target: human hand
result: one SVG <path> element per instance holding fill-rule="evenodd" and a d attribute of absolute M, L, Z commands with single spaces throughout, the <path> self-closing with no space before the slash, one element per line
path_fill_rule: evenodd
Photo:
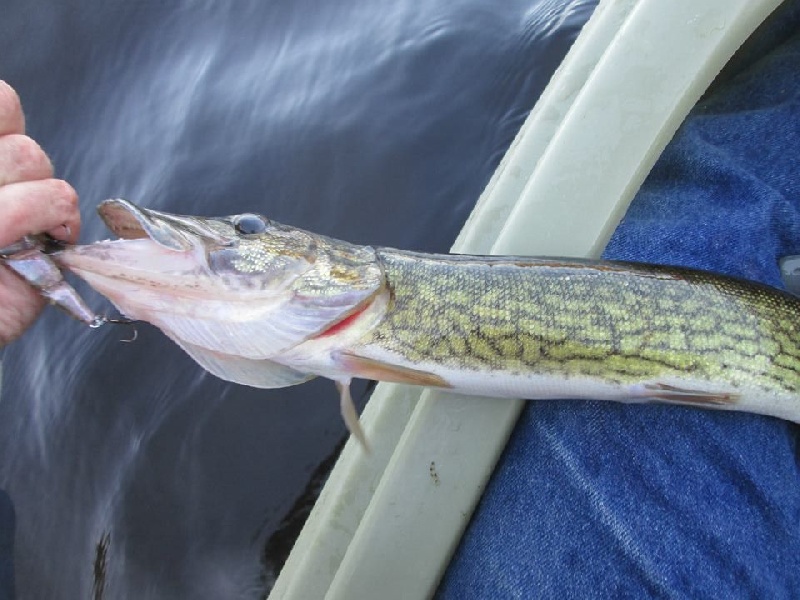
<path fill-rule="evenodd" d="M 67 182 L 53 178 L 53 168 L 47 156 L 35 141 L 24 135 L 25 124 L 19 97 L 9 85 L 0 79 L 0 247 L 7 246 L 27 235 L 45 232 L 55 238 L 74 243 L 79 235 L 80 223 L 77 193 Z M 4 345 L 19 337 L 38 315 L 44 305 L 44 300 L 38 292 L 4 265 L 0 265 L 0 345 Z"/>

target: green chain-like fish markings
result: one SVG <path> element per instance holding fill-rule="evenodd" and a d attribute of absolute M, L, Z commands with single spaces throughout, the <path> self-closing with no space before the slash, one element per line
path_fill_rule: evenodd
<path fill-rule="evenodd" d="M 360 434 L 347 383 L 355 376 L 427 386 L 486 396 L 542 398 L 591 398 L 637 402 L 652 400 L 758 413 L 800 422 L 800 299 L 764 286 L 702 272 L 649 265 L 531 258 L 430 255 L 354 245 L 283 225 L 251 214 L 213 219 L 169 214 L 140 208 L 122 199 L 103 202 L 99 214 L 122 240 L 65 248 L 50 256 L 60 268 L 70 268 L 132 318 L 148 320 L 178 342 L 199 364 L 222 379 L 265 388 L 286 387 L 320 375 L 340 383 L 340 403 L 349 429 Z"/>
<path fill-rule="evenodd" d="M 379 249 L 378 255 L 394 298 L 384 321 L 361 341 L 365 345 L 375 344 L 417 363 L 432 363 L 473 370 L 597 377 L 621 383 L 689 373 L 698 379 L 791 393 L 800 391 L 800 349 L 798 345 L 799 299 L 746 282 L 695 271 L 631 265 L 614 266 L 529 259 L 463 259 Z"/>

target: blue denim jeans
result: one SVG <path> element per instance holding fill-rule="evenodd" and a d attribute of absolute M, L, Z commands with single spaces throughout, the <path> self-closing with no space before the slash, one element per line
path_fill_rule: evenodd
<path fill-rule="evenodd" d="M 528 403 L 437 593 L 439 598 L 626 598 L 630 597 L 731 598 L 800 598 L 800 455 L 797 425 L 766 417 L 653 405 L 632 406 L 577 401 Z M 800 1 L 785 4 L 781 20 L 761 30 L 692 112 L 656 165 L 606 249 L 606 258 L 686 265 L 745 277 L 781 287 L 778 258 L 800 250 Z"/>

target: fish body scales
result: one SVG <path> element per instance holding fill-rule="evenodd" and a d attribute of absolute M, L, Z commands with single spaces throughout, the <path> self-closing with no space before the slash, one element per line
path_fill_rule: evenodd
<path fill-rule="evenodd" d="M 798 345 L 799 299 L 752 282 L 686 269 L 624 263 L 547 259 L 443 256 L 381 249 L 377 252 L 392 296 L 384 320 L 361 340 L 357 353 L 383 359 L 390 356 L 421 369 L 471 373 L 475 377 L 489 373 L 541 382 L 553 378 L 590 380 L 625 390 L 640 382 L 663 383 L 668 388 L 679 382 L 708 385 L 702 389 L 728 389 L 730 394 L 755 393 L 796 397 L 800 388 L 800 349 Z"/>

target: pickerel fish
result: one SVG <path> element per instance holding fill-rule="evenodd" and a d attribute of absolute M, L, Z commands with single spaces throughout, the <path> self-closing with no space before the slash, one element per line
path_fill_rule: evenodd
<path fill-rule="evenodd" d="M 564 259 L 423 254 L 386 248 L 355 245 L 283 225 L 252 213 L 214 219 L 175 215 L 142 208 L 123 200 L 104 201 L 98 213 L 119 240 L 69 247 L 51 256 L 61 267 L 70 269 L 109 299 L 125 316 L 155 324 L 209 372 L 225 380 L 262 388 L 291 386 L 321 375 L 337 383 L 347 427 L 364 443 L 348 388 L 353 377 L 422 385 L 469 394 L 532 399 L 584 398 L 636 402 L 658 401 L 709 408 L 747 411 L 800 422 L 800 301 L 790 294 L 756 283 L 694 270 L 632 263 Z"/>

